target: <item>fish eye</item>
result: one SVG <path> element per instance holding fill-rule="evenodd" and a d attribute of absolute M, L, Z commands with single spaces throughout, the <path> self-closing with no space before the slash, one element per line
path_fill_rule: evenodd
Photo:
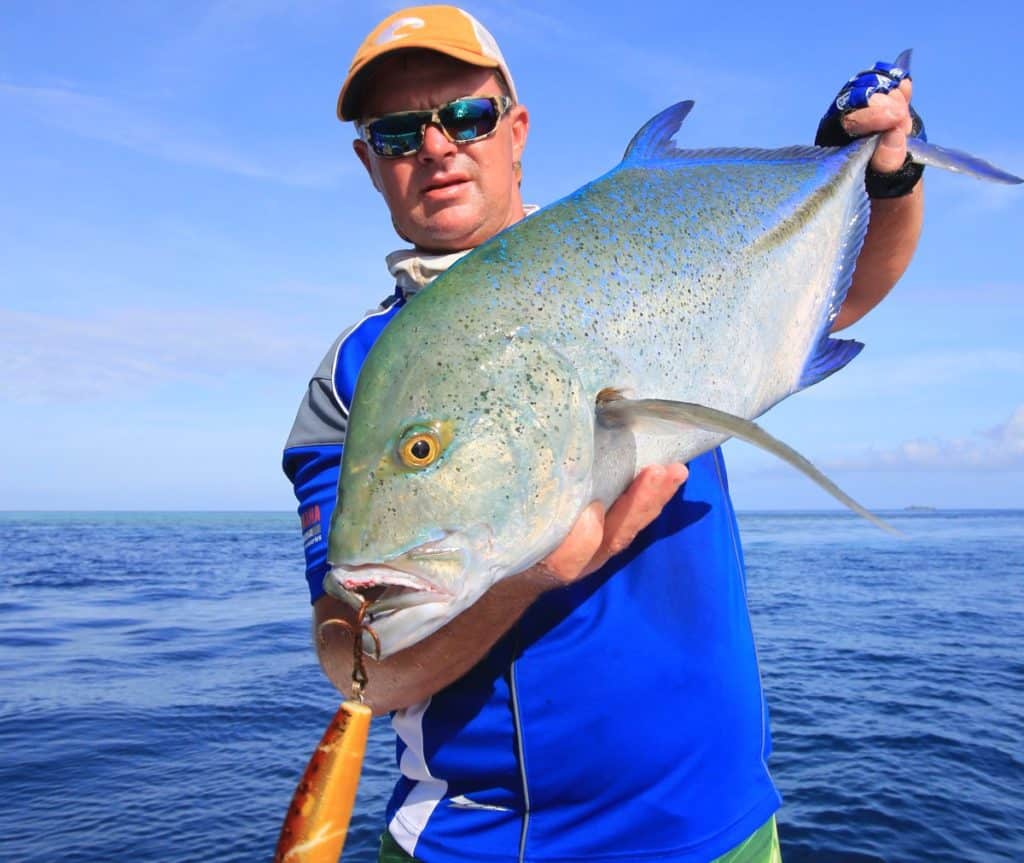
<path fill-rule="evenodd" d="M 441 449 L 441 443 L 435 431 L 420 429 L 406 435 L 398 446 L 398 454 L 402 463 L 406 466 L 412 468 L 424 468 L 434 463 L 440 455 Z"/>
<path fill-rule="evenodd" d="M 397 467 L 406 471 L 418 471 L 429 467 L 439 461 L 453 442 L 455 426 L 452 421 L 445 418 L 437 419 L 412 421 L 398 437 L 393 450 L 384 456 L 390 463 L 392 470 Z"/>

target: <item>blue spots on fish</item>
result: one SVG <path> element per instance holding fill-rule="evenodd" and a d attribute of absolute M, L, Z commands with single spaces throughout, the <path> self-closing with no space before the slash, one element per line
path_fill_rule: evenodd
<path fill-rule="evenodd" d="M 663 237 L 693 236 L 703 243 L 718 235 L 710 247 L 739 249 L 750 244 L 766 251 L 785 242 L 815 217 L 817 205 L 830 197 L 832 187 L 848 174 L 852 158 L 862 162 L 863 143 L 840 149 L 798 146 L 774 150 L 754 148 L 712 148 L 682 150 L 672 140 L 692 108 L 692 100 L 671 106 L 644 125 L 627 148 L 619 171 L 630 173 L 632 182 L 643 190 L 638 199 L 656 197 L 657 176 L 665 171 L 675 174 L 674 188 L 715 189 L 715 195 L 694 194 L 688 200 L 702 202 L 702 207 L 665 216 L 673 226 Z M 862 188 L 854 192 L 849 207 L 849 233 L 833 271 L 818 330 L 819 335 L 799 376 L 798 387 L 803 389 L 842 368 L 863 348 L 858 342 L 829 339 L 828 332 L 846 296 L 867 228 L 869 203 Z M 905 69 L 895 64 L 879 63 L 875 69 L 851 80 L 846 91 L 869 86 L 888 91 L 909 75 Z M 647 240 L 648 246 L 665 257 L 671 255 L 669 243 L 656 236 Z M 754 210 L 764 214 L 761 221 L 746 220 L 743 214 Z M 785 172 L 763 170 L 780 164 L 788 167 Z M 680 172 L 693 172 L 693 179 L 681 179 Z M 669 269 L 678 269 L 679 263 L 666 260 Z M 751 174 L 757 173 L 758 182 L 751 182 Z"/>

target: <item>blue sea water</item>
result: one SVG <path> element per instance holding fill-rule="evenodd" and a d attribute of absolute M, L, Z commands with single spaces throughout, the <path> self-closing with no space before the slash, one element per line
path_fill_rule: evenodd
<path fill-rule="evenodd" d="M 21 863 L 96 861 L 268 861 L 294 784 L 339 700 L 314 663 L 296 516 L 270 513 L 0 513 L 0 860 Z M 749 576 L 749 597 L 775 735 L 771 767 L 786 801 L 778 817 L 786 863 L 806 861 L 1023 861 L 1024 840 L 1024 511 L 888 513 L 907 538 L 894 540 L 844 513 L 741 514 Z M 376 720 L 344 861 L 372 861 L 393 774 L 390 726 Z"/>

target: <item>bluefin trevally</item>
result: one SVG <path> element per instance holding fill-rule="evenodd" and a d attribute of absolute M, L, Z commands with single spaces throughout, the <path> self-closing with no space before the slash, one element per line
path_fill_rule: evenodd
<path fill-rule="evenodd" d="M 426 637 L 479 598 L 496 581 L 542 560 L 565 537 L 581 510 L 595 499 L 610 504 L 644 465 L 689 460 L 735 434 L 771 448 L 809 473 L 847 503 L 857 506 L 801 459 L 750 422 L 781 400 L 844 367 L 863 345 L 828 335 L 851 281 L 871 211 L 863 177 L 877 139 L 865 138 L 843 147 L 677 149 L 672 140 L 693 104 L 682 101 L 656 116 L 637 133 L 617 168 L 483 243 L 411 300 L 377 340 L 361 372 L 352 403 L 329 545 L 327 592 L 356 606 L 371 597 L 370 616 L 385 657 Z M 907 142 L 913 160 L 1000 182 L 1022 181 L 978 159 L 914 138 Z"/>

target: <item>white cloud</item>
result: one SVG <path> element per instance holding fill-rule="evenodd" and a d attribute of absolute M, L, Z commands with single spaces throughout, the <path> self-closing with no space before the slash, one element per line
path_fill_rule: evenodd
<path fill-rule="evenodd" d="M 25 111 L 38 120 L 82 138 L 101 141 L 149 155 L 170 162 L 290 185 L 317 187 L 330 185 L 347 171 L 346 163 L 334 158 L 318 163 L 314 160 L 291 153 L 279 160 L 257 157 L 221 140 L 216 132 L 198 134 L 166 119 L 124 106 L 104 97 L 88 95 L 66 87 L 32 87 L 0 82 L 0 105 Z"/>
<path fill-rule="evenodd" d="M 0 397 L 21 403 L 79 402 L 112 397 L 130 397 L 140 390 L 148 392 L 161 384 L 183 380 L 211 382 L 235 375 L 251 373 L 309 374 L 312 359 L 306 338 L 281 336 L 281 332 L 298 333 L 302 330 L 265 315 L 236 310 L 166 310 L 136 309 L 115 311 L 85 319 L 0 310 L 0 366 L 5 370 L 0 380 Z"/>
<path fill-rule="evenodd" d="M 1024 405 L 1019 405 L 1007 421 L 999 425 L 962 438 L 919 438 L 907 441 L 889 449 L 869 449 L 861 456 L 833 461 L 823 466 L 830 470 L 887 471 L 894 470 L 963 471 L 1024 470 Z"/>

